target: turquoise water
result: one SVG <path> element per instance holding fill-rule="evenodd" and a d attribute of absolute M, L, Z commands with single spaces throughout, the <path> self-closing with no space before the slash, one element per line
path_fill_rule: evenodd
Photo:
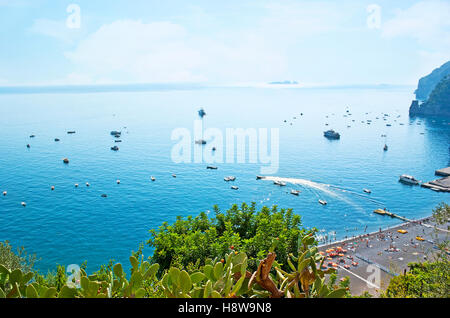
<path fill-rule="evenodd" d="M 449 194 L 400 184 L 397 177 L 404 172 L 424 181 L 435 179 L 434 170 L 449 165 L 450 119 L 408 119 L 408 108 L 412 97 L 413 88 L 377 89 L 286 89 L 264 88 L 205 88 L 159 91 L 38 94 L 0 94 L 0 191 L 9 193 L 0 197 L 0 240 L 8 240 L 15 246 L 22 246 L 42 259 L 36 267 L 44 271 L 53 268 L 55 264 L 78 264 L 87 259 L 89 269 L 93 270 L 110 259 L 127 263 L 130 251 L 149 238 L 148 230 L 160 226 L 164 221 L 173 222 L 177 216 L 197 215 L 200 211 L 210 211 L 215 203 L 224 211 L 234 203 L 256 202 L 258 206 L 275 204 L 301 214 L 304 226 L 321 228 L 324 233 L 336 232 L 337 238 L 355 234 L 397 224 L 399 220 L 383 218 L 372 213 L 375 208 L 386 207 L 397 214 L 412 218 L 425 217 L 438 202 L 449 201 Z M 194 120 L 198 119 L 197 110 L 202 106 L 206 109 L 205 127 L 215 127 L 225 132 L 225 128 L 279 128 L 280 141 L 279 170 L 274 176 L 314 181 L 313 186 L 289 184 L 285 187 L 277 187 L 270 181 L 256 180 L 262 164 L 242 163 L 215 163 L 219 170 L 206 170 L 206 163 L 173 163 L 170 152 L 177 141 L 170 140 L 172 131 L 177 128 L 186 128 L 193 132 Z M 331 141 L 323 138 L 323 131 L 332 127 L 341 133 L 340 141 Z M 222 181 L 227 175 L 236 175 L 237 191 L 229 188 L 233 184 Z M 110 130 L 121 130 L 123 142 L 115 144 Z M 299 196 L 288 194 L 291 188 L 302 190 Z M 318 205 L 318 199 L 327 200 L 328 206 Z M 362 192 L 362 188 L 372 189 L 370 196 Z M 114 145 L 121 147 L 117 153 L 109 149 Z M 66 157 L 71 160 L 67 166 L 61 160 Z M 389 146 L 388 152 L 383 151 L 385 140 Z M 67 130 L 75 130 L 77 134 L 67 135 Z M 151 254 L 151 249 L 145 248 L 145 255 Z M 149 181 L 152 175 L 156 177 L 156 182 Z M 370 125 L 360 121 L 372 120 Z M 390 115 L 383 121 L 383 113 Z"/>

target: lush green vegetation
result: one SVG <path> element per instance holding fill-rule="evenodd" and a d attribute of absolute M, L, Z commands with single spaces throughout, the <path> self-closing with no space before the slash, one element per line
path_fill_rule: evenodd
<path fill-rule="evenodd" d="M 288 270 L 287 259 L 289 253 L 297 254 L 297 242 L 299 237 L 314 233 L 314 229 L 309 231 L 301 228 L 300 216 L 293 213 L 292 209 L 278 209 L 275 205 L 271 208 L 263 207 L 260 211 L 256 211 L 254 202 L 250 206 L 244 203 L 240 208 L 236 205 L 224 213 L 214 206 L 215 218 L 209 219 L 205 212 L 196 217 L 178 218 L 174 224 L 165 223 L 157 230 L 150 230 L 151 238 L 147 243 L 154 248 L 152 262 L 160 264 L 162 270 L 167 269 L 171 266 L 175 266 L 194 269 L 204 265 L 207 258 L 221 257 L 232 250 L 244 252 L 248 255 L 250 269 L 255 270 L 258 265 L 258 261 L 266 256 L 273 244 L 276 244 L 277 258 L 283 269 Z"/>

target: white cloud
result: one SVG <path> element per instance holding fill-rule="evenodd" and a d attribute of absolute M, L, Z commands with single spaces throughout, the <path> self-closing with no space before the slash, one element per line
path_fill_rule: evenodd
<path fill-rule="evenodd" d="M 237 38 L 201 37 L 190 34 L 185 28 L 180 25 L 169 22 L 159 22 L 145 23 L 133 20 L 121 20 L 104 25 L 79 43 L 75 50 L 66 53 L 66 57 L 74 64 L 76 71 L 72 76 L 76 78 L 88 77 L 97 83 L 101 77 L 124 82 L 190 82 L 236 80 L 245 81 L 257 78 L 268 78 L 275 73 L 281 73 L 285 68 L 281 54 L 265 42 L 264 35 L 243 32 Z"/>
<path fill-rule="evenodd" d="M 386 37 L 399 37 L 404 36 L 413 38 L 417 40 L 422 44 L 435 46 L 450 45 L 450 3 L 447 1 L 430 1 L 419 2 L 404 10 L 396 10 L 395 17 L 385 22 L 382 27 L 382 35 Z"/>

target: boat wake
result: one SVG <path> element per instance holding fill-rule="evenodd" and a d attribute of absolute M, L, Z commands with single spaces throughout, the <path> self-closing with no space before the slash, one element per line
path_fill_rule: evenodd
<path fill-rule="evenodd" d="M 357 193 L 356 191 L 350 190 L 337 186 L 329 184 L 320 183 L 309 180 L 298 178 L 287 178 L 272 176 L 261 177 L 262 181 L 263 180 L 275 181 L 288 183 L 303 186 L 310 189 L 317 196 L 318 196 L 317 192 L 319 191 L 333 197 L 345 202 L 350 205 L 360 210 L 364 210 L 354 202 L 336 192 L 337 191 L 354 195 L 377 204 L 378 205 L 384 206 L 383 202 L 370 198 L 365 195 Z"/>

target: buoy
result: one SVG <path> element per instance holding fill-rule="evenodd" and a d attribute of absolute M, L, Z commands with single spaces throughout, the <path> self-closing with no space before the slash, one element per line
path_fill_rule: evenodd
<path fill-rule="evenodd" d="M 7 191 L 4 191 L 3 194 L 3 196 L 6 196 L 7 195 Z"/>
<path fill-rule="evenodd" d="M 63 161 L 66 165 L 67 164 L 69 163 L 69 159 L 68 158 L 64 158 Z"/>
<path fill-rule="evenodd" d="M 54 186 L 51 186 L 51 187 L 52 192 L 55 188 Z"/>
<path fill-rule="evenodd" d="M 25 202 L 21 202 L 21 204 L 24 208 L 26 205 L 26 203 Z"/>
<path fill-rule="evenodd" d="M 120 180 L 115 181 L 118 183 L 116 184 L 120 184 Z"/>

